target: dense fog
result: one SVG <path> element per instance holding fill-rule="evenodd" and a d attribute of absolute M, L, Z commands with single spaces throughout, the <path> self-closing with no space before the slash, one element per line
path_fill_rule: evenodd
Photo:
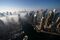
<path fill-rule="evenodd" d="M 36 37 L 37 37 L 38 34 L 41 35 L 38 33 L 42 32 L 46 32 L 55 33 L 59 34 L 60 32 L 60 27 L 59 29 L 60 25 L 60 12 L 56 12 L 52 10 L 53 11 L 47 10 L 42 10 L 44 11 L 40 10 L 36 10 L 38 11 L 31 11 L 27 12 L 29 11 L 25 12 L 20 12 L 22 13 L 17 12 L 15 15 L 15 13 L 11 14 L 13 13 L 0 13 L 0 39 L 3 40 L 30 40 L 31 39 L 32 40 Z M 46 35 L 47 35 L 47 34 L 46 33 Z M 30 37 L 30 35 L 31 35 L 31 36 Z M 35 34 L 35 37 L 34 36 Z"/>

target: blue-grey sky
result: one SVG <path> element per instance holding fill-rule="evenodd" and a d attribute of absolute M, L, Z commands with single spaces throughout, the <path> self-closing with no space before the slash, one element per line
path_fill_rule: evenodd
<path fill-rule="evenodd" d="M 60 0 L 0 0 L 0 8 L 60 8 Z"/>

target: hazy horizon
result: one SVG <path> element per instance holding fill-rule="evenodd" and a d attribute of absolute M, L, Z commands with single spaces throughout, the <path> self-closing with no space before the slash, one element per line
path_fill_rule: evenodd
<path fill-rule="evenodd" d="M 38 9 L 47 9 L 45 8 L 50 9 L 52 9 L 57 8 L 55 9 L 60 9 L 60 0 L 0 0 L 0 11 L 14 11 L 27 9 L 30 10 L 31 10 L 35 9 L 33 10 Z"/>

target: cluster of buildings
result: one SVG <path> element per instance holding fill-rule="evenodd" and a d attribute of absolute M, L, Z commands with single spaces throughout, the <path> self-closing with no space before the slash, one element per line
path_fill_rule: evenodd
<path fill-rule="evenodd" d="M 60 12 L 57 12 L 57 10 L 55 9 L 54 10 L 48 10 L 48 9 L 44 10 L 42 8 L 41 10 L 36 10 L 36 11 L 18 11 L 18 12 L 14 12 L 13 14 L 12 12 L 7 12 L 5 13 L 4 11 L 3 13 L 0 13 L 0 26 L 1 27 L 0 30 L 3 30 L 3 32 L 0 31 L 0 33 L 7 35 L 7 34 L 4 33 L 3 32 L 6 32 L 7 33 L 7 32 L 10 33 L 10 30 L 12 35 L 12 29 L 14 34 L 14 31 L 17 32 L 16 29 L 20 29 L 18 31 L 20 31 L 21 27 L 24 32 L 25 30 L 29 32 L 29 31 L 31 28 L 29 28 L 29 24 L 28 27 L 24 26 L 25 27 L 23 30 L 23 26 L 20 26 L 24 24 L 24 25 L 27 25 L 26 23 L 30 24 L 31 26 L 33 26 L 34 30 L 36 30 L 37 32 L 43 32 L 44 30 L 45 32 L 55 32 L 55 33 L 60 33 Z M 28 29 L 28 30 L 26 30 L 26 29 Z M 9 33 L 8 35 L 10 35 Z M 14 36 L 13 34 L 12 36 Z M 7 24 L 9 24 L 7 25 Z M 3 29 L 3 28 L 5 28 Z M 27 28 L 25 29 L 25 28 Z M 7 30 L 5 31 L 5 30 Z M 28 29 L 29 28 L 29 29 Z M 17 33 L 18 34 L 18 33 Z M 0 35 L 1 35 L 1 34 Z"/>
<path fill-rule="evenodd" d="M 54 10 L 51 10 L 47 11 L 49 10 L 42 11 L 42 9 L 40 13 L 40 11 L 37 11 L 36 22 L 35 26 L 36 24 L 36 28 L 35 28 L 37 32 L 44 31 L 51 32 L 55 32 L 60 33 L 60 12 L 57 12 L 55 8 Z"/>
<path fill-rule="evenodd" d="M 7 16 L 12 15 L 20 15 L 20 17 L 23 12 L 22 18 L 23 16 L 26 12 L 26 15 L 29 20 L 28 19 L 29 23 L 30 23 L 36 26 L 35 29 L 38 31 L 42 31 L 40 30 L 44 31 L 55 32 L 59 32 L 60 30 L 60 12 L 56 12 L 58 11 L 56 9 L 52 10 L 48 10 L 47 8 L 46 10 L 40 9 L 42 10 L 30 11 L 26 11 L 26 10 L 24 11 L 20 11 L 12 13 L 13 12 L 8 12 L 4 13 L 6 12 L 0 13 L 0 17 L 3 16 L 9 15 Z"/>

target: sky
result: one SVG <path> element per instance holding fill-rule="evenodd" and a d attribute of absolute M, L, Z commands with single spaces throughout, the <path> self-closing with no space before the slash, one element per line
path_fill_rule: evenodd
<path fill-rule="evenodd" d="M 16 10 L 19 9 L 17 10 L 22 9 L 20 10 L 25 9 L 42 9 L 46 8 L 44 9 L 48 8 L 46 9 L 58 8 L 59 10 L 60 6 L 60 0 L 0 0 L 0 11 L 3 10 L 1 11 L 6 10 L 10 10 L 11 11 Z M 11 10 L 11 9 L 12 9 L 13 10 Z"/>

